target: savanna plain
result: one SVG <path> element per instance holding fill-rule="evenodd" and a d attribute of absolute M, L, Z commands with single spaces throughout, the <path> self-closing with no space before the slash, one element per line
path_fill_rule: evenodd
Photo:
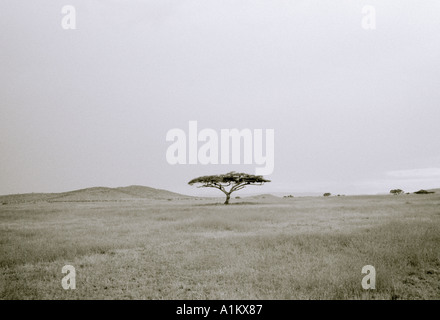
<path fill-rule="evenodd" d="M 222 205 L 222 199 L 205 198 L 133 199 L 123 201 L 37 201 L 0 204 L 0 299 L 354 299 L 440 299 L 440 193 L 426 195 L 407 194 L 399 195 L 308 197 L 282 198 L 266 195 L 233 199 L 231 205 Z M 64 290 L 60 280 L 66 275 L 61 272 L 63 265 L 73 265 L 76 271 L 76 290 Z M 361 271 L 364 265 L 373 265 L 376 271 L 376 289 L 363 290 L 361 282 L 364 275 Z"/>

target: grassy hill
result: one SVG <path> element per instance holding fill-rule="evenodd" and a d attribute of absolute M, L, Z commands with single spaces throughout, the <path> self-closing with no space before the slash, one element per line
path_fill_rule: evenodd
<path fill-rule="evenodd" d="M 82 189 L 60 193 L 38 193 L 16 194 L 0 196 L 0 203 L 4 204 L 15 203 L 24 203 L 28 202 L 32 203 L 37 202 L 84 202 L 107 201 L 122 201 L 144 199 L 154 199 L 158 200 L 169 199 L 181 199 L 190 198 L 192 197 L 164 190 L 144 186 L 134 185 L 133 186 L 113 188 L 105 187 L 95 187 Z"/>
<path fill-rule="evenodd" d="M 245 196 L 240 197 L 247 200 L 254 200 L 275 201 L 280 201 L 281 198 L 273 195 L 271 194 L 257 194 L 259 195 Z"/>
<path fill-rule="evenodd" d="M 119 191 L 138 198 L 157 198 L 161 199 L 176 198 L 180 198 L 184 197 L 189 198 L 189 196 L 184 195 L 176 193 L 161 189 L 157 189 L 149 187 L 136 185 L 131 186 L 114 188 Z"/>

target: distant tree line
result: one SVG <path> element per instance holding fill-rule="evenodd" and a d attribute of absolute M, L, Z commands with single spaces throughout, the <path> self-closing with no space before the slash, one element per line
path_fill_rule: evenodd
<path fill-rule="evenodd" d="M 403 194 L 404 192 L 403 190 L 399 189 L 392 189 L 391 191 L 390 189 L 390 194 L 397 195 Z M 413 193 L 416 194 L 429 194 L 436 193 L 433 191 L 429 191 L 422 189 Z M 408 192 L 407 194 L 409 194 Z"/>

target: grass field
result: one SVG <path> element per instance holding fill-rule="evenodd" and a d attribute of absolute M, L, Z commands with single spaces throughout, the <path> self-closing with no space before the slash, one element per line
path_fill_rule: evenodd
<path fill-rule="evenodd" d="M 232 205 L 224 206 L 211 199 L 134 201 L 29 203 L 0 205 L 0 299 L 440 299 L 440 197 L 437 193 L 428 195 L 317 197 L 308 197 L 288 199 L 234 199 Z M 376 289 L 367 291 L 360 285 L 364 276 L 361 272 L 363 265 L 373 265 L 377 271 Z M 76 290 L 64 290 L 61 285 L 62 267 L 69 264 L 76 268 Z"/>

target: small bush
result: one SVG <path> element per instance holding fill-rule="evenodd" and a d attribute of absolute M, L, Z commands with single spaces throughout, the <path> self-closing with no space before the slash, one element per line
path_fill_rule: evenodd
<path fill-rule="evenodd" d="M 435 192 L 424 190 L 422 189 L 416 192 L 413 193 L 417 194 L 428 194 L 435 193 Z"/>

